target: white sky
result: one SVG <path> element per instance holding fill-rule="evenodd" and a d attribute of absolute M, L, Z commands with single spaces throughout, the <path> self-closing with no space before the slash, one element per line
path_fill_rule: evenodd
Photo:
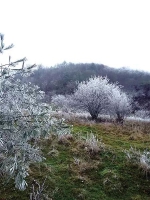
<path fill-rule="evenodd" d="M 47 66 L 51 66 L 64 61 L 77 63 L 80 62 L 88 62 L 101 63 L 113 67 L 129 67 L 135 69 L 141 69 L 150 72 L 150 0 L 0 0 L 0 32 L 5 34 L 5 44 L 14 43 L 15 47 L 11 50 L 1 56 L 0 63 L 3 63 L 6 58 L 9 54 L 15 59 L 19 59 L 23 57 L 27 57 L 30 64 L 42 64 Z"/>

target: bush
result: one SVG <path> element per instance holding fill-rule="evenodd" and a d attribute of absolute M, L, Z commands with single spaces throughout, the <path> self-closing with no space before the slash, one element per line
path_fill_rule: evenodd
<path fill-rule="evenodd" d="M 73 110 L 87 112 L 91 115 L 92 119 L 93 120 L 97 120 L 99 114 L 109 114 L 115 116 L 117 122 L 122 123 L 123 123 L 124 117 L 131 112 L 131 103 L 129 98 L 121 89 L 121 87 L 114 83 L 113 84 L 109 82 L 108 78 L 99 76 L 99 77 L 90 78 L 89 81 L 79 83 L 77 88 L 73 95 L 66 95 L 68 96 L 61 95 L 57 95 L 53 96 L 52 101 L 53 104 L 66 111 L 71 110 Z"/>
<path fill-rule="evenodd" d="M 0 172 L 7 177 L 15 179 L 15 185 L 17 189 L 23 190 L 26 188 L 27 184 L 25 180 L 26 176 L 29 176 L 28 172 L 30 163 L 35 162 L 42 162 L 42 157 L 40 151 L 37 145 L 37 140 L 46 135 L 50 133 L 50 130 L 55 130 L 58 128 L 58 124 L 51 116 L 51 108 L 42 102 L 42 100 L 44 97 L 44 92 L 40 91 L 37 86 L 33 86 L 29 83 L 23 85 L 19 80 L 15 80 L 14 76 L 19 73 L 21 75 L 26 75 L 33 66 L 28 67 L 24 67 L 25 59 L 21 59 L 12 63 L 9 56 L 9 64 L 1 65 L 0 80 L 0 141 L 0 150 L 1 154 L 0 163 Z M 13 47 L 13 44 L 5 48 L 3 41 L 4 39 L 4 35 L 0 34 L 1 44 L 0 51 L 1 53 L 5 50 L 9 49 Z M 17 64 L 21 64 L 21 67 L 16 67 Z"/>
<path fill-rule="evenodd" d="M 128 159 L 133 163 L 138 165 L 144 172 L 144 173 L 146 176 L 147 179 L 149 177 L 147 176 L 150 172 L 150 152 L 145 150 L 142 152 L 139 151 L 132 147 L 130 149 L 125 151 L 126 154 Z"/>

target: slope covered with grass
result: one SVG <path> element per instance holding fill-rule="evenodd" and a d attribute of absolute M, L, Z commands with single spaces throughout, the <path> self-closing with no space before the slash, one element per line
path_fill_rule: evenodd
<path fill-rule="evenodd" d="M 2 180 L 0 184 L 0 200 L 7 200 L 11 199 L 15 200 L 22 199 L 24 200 L 29 199 L 29 194 L 32 193 L 32 184 L 34 185 L 36 191 L 37 186 L 33 180 L 36 180 L 41 185 L 46 177 L 43 194 L 45 195 L 45 199 L 62 200 L 74 200 L 78 199 L 93 200 L 113 200 L 117 199 L 122 200 L 150 200 L 150 178 L 148 173 L 147 178 L 144 170 L 135 162 L 128 159 L 125 150 L 129 150 L 131 146 L 142 152 L 145 149 L 150 150 L 150 141 L 149 130 L 150 124 L 143 122 L 127 122 L 122 126 L 110 123 L 102 123 L 104 124 L 84 122 L 86 123 L 72 121 L 73 127 L 72 133 L 64 136 L 52 135 L 47 139 L 39 141 L 39 145 L 45 158 L 42 163 L 35 164 L 31 165 L 29 171 L 30 175 L 27 181 L 29 186 L 26 191 L 19 191 L 14 188 L 13 182 L 5 183 Z"/>

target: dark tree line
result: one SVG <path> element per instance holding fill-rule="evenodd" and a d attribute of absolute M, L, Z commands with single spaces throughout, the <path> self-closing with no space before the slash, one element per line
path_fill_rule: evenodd
<path fill-rule="evenodd" d="M 139 86 L 136 86 L 135 88 L 136 92 L 133 99 L 134 99 L 135 102 L 137 102 L 137 104 L 135 104 L 135 110 L 138 110 L 143 109 L 149 111 L 150 111 L 150 83 L 146 83 L 148 84 L 143 84 Z"/>

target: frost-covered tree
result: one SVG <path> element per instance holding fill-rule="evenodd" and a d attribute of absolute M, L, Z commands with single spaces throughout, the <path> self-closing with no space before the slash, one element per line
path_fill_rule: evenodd
<path fill-rule="evenodd" d="M 64 95 L 56 95 L 52 96 L 52 98 L 51 103 L 58 108 L 63 110 L 67 110 L 70 103 L 69 102 L 69 98 L 68 100 L 69 96 L 68 94 L 68 97 Z"/>
<path fill-rule="evenodd" d="M 76 104 L 74 100 L 74 96 L 72 95 L 56 95 L 52 96 L 51 102 L 53 106 L 61 110 L 66 112 L 70 111 L 74 111 L 76 109 L 75 106 Z"/>
<path fill-rule="evenodd" d="M 25 59 L 17 60 L 19 61 L 11 62 L 10 56 L 8 64 L 1 65 L 0 78 L 0 170 L 0 174 L 9 178 L 13 178 L 15 181 L 15 186 L 21 190 L 25 189 L 27 184 L 25 180 L 26 176 L 28 176 L 28 172 L 29 166 L 31 162 L 40 162 L 42 158 L 41 154 L 36 142 L 39 138 L 48 134 L 50 130 L 56 128 L 57 122 L 52 120 L 51 113 L 51 109 L 47 105 L 42 103 L 42 100 L 44 96 L 44 92 L 41 92 L 37 86 L 34 86 L 29 83 L 23 85 L 20 81 L 13 78 L 16 73 L 19 73 L 23 75 L 27 73 L 33 66 L 26 68 L 24 65 Z M 2 54 L 4 50 L 10 49 L 14 45 L 11 45 L 5 48 L 4 41 L 3 43 L 4 37 L 1 33 L 0 36 L 1 42 L 0 51 Z M 16 65 L 21 63 L 21 66 Z"/>
<path fill-rule="evenodd" d="M 97 119 L 99 114 L 109 114 L 115 117 L 116 121 L 120 123 L 122 123 L 124 119 L 125 116 L 131 112 L 131 101 L 127 94 L 122 91 L 121 86 L 115 83 L 110 83 L 108 78 L 104 77 L 93 77 L 95 78 L 90 78 L 89 81 L 79 83 L 77 89 L 73 95 L 66 95 L 68 96 L 61 95 L 57 95 L 53 96 L 52 101 L 52 103 L 60 108 L 81 110 L 88 112 L 91 116 L 93 120 Z"/>
<path fill-rule="evenodd" d="M 89 81 L 79 83 L 77 90 L 75 92 L 73 97 L 75 102 L 76 107 L 88 112 L 89 112 L 93 120 L 95 120 L 97 119 L 99 114 L 105 111 L 109 104 L 109 97 L 111 94 L 113 89 L 117 87 L 117 85 L 115 84 L 111 84 L 108 78 L 99 76 L 99 77 L 90 78 Z"/>
<path fill-rule="evenodd" d="M 112 91 L 111 95 L 109 97 L 110 101 L 109 99 L 110 104 L 109 105 L 109 109 L 108 109 L 110 114 L 114 116 L 116 120 L 116 122 L 121 123 L 123 123 L 125 117 L 132 111 L 131 100 L 128 95 L 124 92 L 123 92 L 119 86 L 116 86 Z"/>

